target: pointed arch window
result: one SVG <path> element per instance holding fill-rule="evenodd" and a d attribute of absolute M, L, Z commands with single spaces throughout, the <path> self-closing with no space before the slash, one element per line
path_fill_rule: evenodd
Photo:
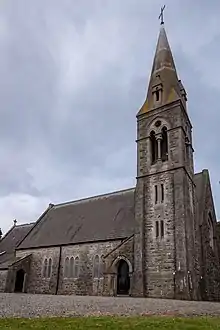
<path fill-rule="evenodd" d="M 104 276 L 104 255 L 102 255 L 100 259 L 99 268 L 99 278 L 103 278 Z"/>
<path fill-rule="evenodd" d="M 74 258 L 75 257 L 71 257 L 70 260 L 70 266 L 69 273 L 69 277 L 74 278 L 75 277 L 74 270 L 75 272 Z"/>
<path fill-rule="evenodd" d="M 69 277 L 69 257 L 67 257 L 65 258 L 64 271 L 64 277 L 67 278 Z"/>
<path fill-rule="evenodd" d="M 93 265 L 93 277 L 95 278 L 99 278 L 99 256 L 97 255 L 95 255 Z"/>
<path fill-rule="evenodd" d="M 95 255 L 93 262 L 93 278 L 97 279 L 99 278 L 103 278 L 104 276 L 104 264 L 103 257 L 104 257 L 102 254 L 101 258 L 99 255 Z"/>
<path fill-rule="evenodd" d="M 153 165 L 156 162 L 158 158 L 158 144 L 155 136 L 155 132 L 153 130 L 150 134 L 151 148 L 151 160 Z"/>
<path fill-rule="evenodd" d="M 167 132 L 167 128 L 165 127 L 163 127 L 161 133 L 162 133 L 161 148 L 161 158 L 163 162 L 168 160 L 168 143 Z"/>
<path fill-rule="evenodd" d="M 74 271 L 75 269 L 74 274 L 74 278 L 79 278 L 80 272 L 80 261 L 78 255 L 75 259 L 75 264 Z"/>
<path fill-rule="evenodd" d="M 52 260 L 53 259 L 49 258 L 48 267 L 48 273 L 47 274 L 49 279 L 51 277 L 52 273 Z"/>
<path fill-rule="evenodd" d="M 52 274 L 52 260 L 50 257 L 49 259 L 45 258 L 43 264 L 43 269 L 42 274 L 43 278 L 50 278 Z"/>
<path fill-rule="evenodd" d="M 46 278 L 47 276 L 47 269 L 48 261 L 49 260 L 45 259 L 43 265 L 43 278 Z"/>

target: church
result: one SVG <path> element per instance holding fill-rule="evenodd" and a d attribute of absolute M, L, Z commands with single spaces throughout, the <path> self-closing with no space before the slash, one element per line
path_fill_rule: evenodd
<path fill-rule="evenodd" d="M 208 169 L 195 174 L 194 167 L 192 137 L 192 126 L 187 110 L 187 93 L 178 76 L 173 57 L 168 41 L 163 21 L 162 20 L 145 102 L 136 114 L 137 122 L 137 165 L 136 186 L 128 189 L 56 205 L 50 204 L 35 223 L 20 225 L 15 224 L 0 240 L 0 292 L 18 292 L 35 294 L 122 296 L 163 298 L 193 300 L 220 300 L 220 227 L 217 223 Z"/>

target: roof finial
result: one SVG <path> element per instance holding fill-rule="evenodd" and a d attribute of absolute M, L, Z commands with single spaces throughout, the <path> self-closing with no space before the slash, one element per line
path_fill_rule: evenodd
<path fill-rule="evenodd" d="M 14 226 L 16 226 L 17 222 L 17 220 L 15 219 L 12 221 L 14 222 Z"/>
<path fill-rule="evenodd" d="M 158 19 L 162 20 L 161 21 L 161 23 L 159 24 L 163 25 L 164 23 L 164 13 L 163 13 L 165 8 L 165 4 L 162 8 L 161 6 L 161 11 Z"/>

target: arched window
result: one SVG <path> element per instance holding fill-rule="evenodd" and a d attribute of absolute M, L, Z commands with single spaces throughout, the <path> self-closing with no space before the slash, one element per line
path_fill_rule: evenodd
<path fill-rule="evenodd" d="M 153 165 L 157 160 L 158 158 L 158 145 L 156 140 L 155 133 L 153 130 L 150 134 L 151 148 L 151 160 Z"/>
<path fill-rule="evenodd" d="M 79 278 L 80 270 L 80 261 L 78 255 L 75 259 L 75 269 L 74 276 L 75 278 Z"/>
<path fill-rule="evenodd" d="M 168 143 L 167 132 L 167 128 L 165 127 L 162 128 L 162 132 L 161 149 L 161 157 L 162 161 L 167 161 L 168 159 Z"/>
<path fill-rule="evenodd" d="M 104 258 L 103 260 L 104 256 L 102 255 L 100 259 L 99 266 L 99 278 L 103 278 L 104 276 Z"/>
<path fill-rule="evenodd" d="M 74 278 L 74 274 L 75 276 L 74 271 L 74 257 L 71 257 L 70 260 L 70 267 L 69 276 L 72 278 Z"/>
<path fill-rule="evenodd" d="M 69 277 L 69 257 L 66 257 L 64 267 L 64 277 L 67 278 Z"/>
<path fill-rule="evenodd" d="M 93 273 L 93 277 L 95 278 L 99 278 L 99 257 L 97 254 L 94 258 Z"/>
<path fill-rule="evenodd" d="M 212 248 L 214 248 L 214 234 L 213 223 L 211 213 L 209 212 L 208 218 L 209 234 L 209 243 Z"/>
<path fill-rule="evenodd" d="M 43 278 L 46 278 L 47 274 L 47 267 L 48 261 L 49 260 L 45 259 L 43 265 Z"/>
<path fill-rule="evenodd" d="M 48 278 L 50 278 L 52 274 L 52 260 L 53 259 L 49 258 L 48 267 Z"/>

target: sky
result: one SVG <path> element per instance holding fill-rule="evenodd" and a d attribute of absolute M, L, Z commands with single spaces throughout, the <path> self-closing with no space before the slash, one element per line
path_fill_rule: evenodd
<path fill-rule="evenodd" d="M 147 87 L 160 26 L 158 18 L 163 2 L 155 0 L 0 0 L 0 149 L 1 153 L 0 170 L 0 226 L 5 233 L 13 224 L 13 219 L 17 218 L 18 224 L 35 221 L 50 203 L 58 203 L 135 186 L 136 172 L 136 114 L 146 98 Z M 193 127 L 193 140 L 196 172 L 208 167 L 210 173 L 218 219 L 220 219 L 220 174 L 218 169 L 220 162 L 218 125 L 220 121 L 219 96 L 220 92 L 220 69 L 219 62 L 220 40 L 219 18 L 220 6 L 219 0 L 184 0 L 167 0 L 164 16 L 166 30 L 174 57 L 179 77 L 183 82 L 188 94 L 188 111 Z"/>

